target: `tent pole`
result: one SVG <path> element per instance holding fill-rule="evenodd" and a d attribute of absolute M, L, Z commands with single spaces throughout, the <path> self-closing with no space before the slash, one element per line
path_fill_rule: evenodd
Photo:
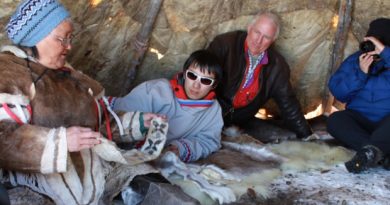
<path fill-rule="evenodd" d="M 137 73 L 138 67 L 142 61 L 146 50 L 147 51 L 149 38 L 156 18 L 160 8 L 163 0 L 150 0 L 149 8 L 146 14 L 145 19 L 139 31 L 133 44 L 133 54 L 131 60 L 130 67 L 127 68 L 125 72 L 127 72 L 127 76 L 125 79 L 124 85 L 121 91 L 121 96 L 127 94 L 130 90 Z"/>
<path fill-rule="evenodd" d="M 326 115 L 330 114 L 334 100 L 334 96 L 331 94 L 327 85 L 331 75 L 335 72 L 340 65 L 343 60 L 343 54 L 350 26 L 353 0 L 339 0 L 339 6 L 337 30 L 333 42 L 333 46 L 330 63 L 329 70 L 326 76 L 324 96 L 322 101 L 323 113 Z"/>

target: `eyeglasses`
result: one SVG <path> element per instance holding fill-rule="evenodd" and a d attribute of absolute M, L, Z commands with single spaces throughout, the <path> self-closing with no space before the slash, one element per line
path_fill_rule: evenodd
<path fill-rule="evenodd" d="M 186 78 L 187 78 L 194 81 L 196 80 L 200 82 L 200 83 L 204 85 L 209 86 L 213 85 L 213 84 L 215 80 L 216 79 L 208 78 L 210 77 L 205 77 L 201 76 L 190 70 L 187 70 L 186 73 Z"/>
<path fill-rule="evenodd" d="M 56 37 L 57 40 L 60 41 L 61 45 L 64 47 L 66 47 L 72 44 L 72 41 L 74 37 L 73 33 L 69 38 L 64 38 L 57 36 Z"/>

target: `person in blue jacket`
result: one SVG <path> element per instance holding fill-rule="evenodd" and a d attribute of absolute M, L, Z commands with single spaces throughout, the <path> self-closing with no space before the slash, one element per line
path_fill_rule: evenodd
<path fill-rule="evenodd" d="M 330 115 L 327 124 L 329 133 L 348 147 L 356 151 L 356 155 L 349 161 L 345 163 L 347 170 L 353 173 L 359 173 L 372 167 L 377 166 L 379 162 L 384 162 L 387 169 L 390 153 L 390 62 L 390 19 L 386 18 L 380 18 L 371 22 L 364 41 L 372 43 L 372 51 L 365 51 L 361 44 L 361 49 L 347 58 L 333 75 L 330 80 L 328 85 L 330 90 L 336 99 L 346 104 L 346 110 L 336 112 Z"/>

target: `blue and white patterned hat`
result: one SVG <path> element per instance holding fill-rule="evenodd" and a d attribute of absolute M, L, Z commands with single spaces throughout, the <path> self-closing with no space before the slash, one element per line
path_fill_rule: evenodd
<path fill-rule="evenodd" d="M 9 39 L 15 44 L 30 47 L 34 46 L 43 39 L 53 30 L 64 20 L 69 17 L 69 13 L 60 3 L 55 0 L 24 0 L 18 7 L 6 27 L 6 29 Z"/>

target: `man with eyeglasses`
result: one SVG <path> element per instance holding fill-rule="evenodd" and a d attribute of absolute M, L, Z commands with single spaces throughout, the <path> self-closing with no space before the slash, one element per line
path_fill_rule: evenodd
<path fill-rule="evenodd" d="M 300 105 L 293 91 L 289 81 L 290 73 L 289 67 L 284 58 L 274 49 L 270 47 L 277 38 L 280 30 L 279 25 L 280 20 L 275 14 L 267 12 L 258 14 L 248 26 L 247 31 L 234 31 L 216 36 L 207 49 L 217 55 L 221 63 L 223 70 L 224 76 L 217 88 L 217 97 L 222 107 L 225 126 L 233 125 L 238 125 L 252 135 L 264 141 L 269 139 L 264 139 L 259 132 L 259 127 L 265 124 L 254 116 L 262 106 L 272 97 L 277 104 L 288 128 L 295 132 L 298 138 L 306 137 L 312 134 L 311 130 L 301 111 Z"/>
<path fill-rule="evenodd" d="M 135 110 L 150 112 L 166 115 L 169 123 L 166 146 L 165 150 L 174 152 L 182 161 L 187 162 L 194 161 L 207 156 L 220 148 L 220 138 L 223 122 L 221 108 L 215 97 L 214 89 L 222 76 L 222 70 L 216 56 L 205 50 L 199 50 L 191 54 L 184 64 L 182 73 L 180 73 L 171 80 L 163 79 L 150 80 L 139 85 L 123 98 L 113 98 L 111 103 L 114 110 L 130 111 Z"/>

